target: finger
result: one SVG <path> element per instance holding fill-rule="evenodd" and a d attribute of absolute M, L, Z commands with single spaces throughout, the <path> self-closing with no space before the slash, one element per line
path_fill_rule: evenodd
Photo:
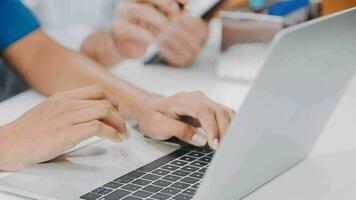
<path fill-rule="evenodd" d="M 177 67 L 181 67 L 185 66 L 185 58 L 181 57 L 181 55 L 178 55 L 175 50 L 170 47 L 170 46 L 166 44 L 162 44 L 160 48 L 160 56 L 165 60 L 172 65 Z"/>
<path fill-rule="evenodd" d="M 217 108 L 218 107 L 222 107 L 229 116 L 230 120 L 230 122 L 233 120 L 236 114 L 236 111 L 233 109 L 229 107 L 225 106 L 221 104 L 215 103 L 213 102 L 213 106 L 215 104 Z"/>
<path fill-rule="evenodd" d="M 172 123 L 178 123 L 176 125 L 176 126 L 180 126 L 175 134 L 176 137 L 182 141 L 187 142 L 185 143 L 191 144 L 195 146 L 201 147 L 206 145 L 207 143 L 207 141 L 206 136 L 205 136 L 203 131 L 199 128 L 183 123 L 179 121 L 172 119 Z"/>
<path fill-rule="evenodd" d="M 181 63 L 187 64 L 188 63 L 191 61 L 194 55 L 191 54 L 193 54 L 189 48 L 189 46 L 187 46 L 183 45 L 187 42 L 181 40 L 177 35 L 177 34 L 173 32 L 173 33 L 169 35 L 169 39 L 167 35 L 167 37 L 161 44 L 161 46 L 164 46 L 169 49 L 177 56 L 181 59 Z M 166 60 L 169 62 L 170 62 L 170 60 Z"/>
<path fill-rule="evenodd" d="M 156 137 L 153 139 L 158 139 L 162 140 L 167 139 L 174 136 L 180 139 L 181 140 L 193 145 L 198 146 L 202 146 L 206 145 L 207 141 L 205 137 L 201 133 L 197 133 L 197 128 L 194 127 L 188 124 L 182 122 L 170 117 L 162 115 L 163 116 L 159 116 L 158 120 L 151 120 L 154 122 L 158 122 L 159 124 L 160 125 L 150 124 L 148 125 L 151 127 L 141 127 L 139 128 L 143 128 L 144 132 L 148 133 L 150 135 Z"/>
<path fill-rule="evenodd" d="M 73 101 L 71 109 L 73 111 L 77 111 L 90 108 L 110 108 L 115 111 L 117 111 L 117 108 L 112 105 L 110 101 L 106 100 L 76 100 L 74 101 Z"/>
<path fill-rule="evenodd" d="M 113 106 L 118 108 L 118 104 L 114 97 L 112 95 L 105 91 L 103 87 L 96 85 L 90 85 L 92 86 L 88 86 L 71 90 L 59 93 L 58 93 L 54 96 L 59 96 L 67 98 L 75 99 L 79 99 L 85 100 L 83 99 L 92 100 L 96 100 L 105 99 L 111 102 Z"/>
<path fill-rule="evenodd" d="M 162 12 L 163 13 L 167 16 L 171 17 L 176 15 L 179 14 L 180 10 L 180 9 L 176 1 L 174 0 L 136 0 L 136 2 L 141 3 L 146 3 L 151 5 L 155 8 Z"/>
<path fill-rule="evenodd" d="M 184 51 L 188 52 L 191 56 L 192 58 L 198 52 L 201 47 L 202 42 L 201 41 L 202 39 L 200 35 L 195 32 L 197 31 L 191 30 L 185 25 L 185 24 L 189 23 L 190 18 L 181 18 L 175 25 L 174 30 L 169 38 L 173 37 L 177 39 L 177 43 L 181 44 L 180 47 L 180 51 Z M 179 44 L 174 44 L 174 46 L 178 45 Z"/>
<path fill-rule="evenodd" d="M 162 44 L 166 43 L 173 49 L 178 53 L 182 53 L 187 56 L 188 61 L 191 61 L 199 51 L 207 37 L 207 31 L 201 30 L 197 30 L 201 27 L 205 28 L 199 20 L 193 17 L 186 15 L 182 15 L 171 24 L 168 31 L 162 36 L 161 41 Z"/>
<path fill-rule="evenodd" d="M 132 4 L 127 4 L 122 10 L 120 16 L 124 17 L 132 22 L 137 24 L 138 25 L 142 25 L 143 28 L 147 28 L 156 34 L 160 33 L 166 26 L 168 22 L 168 18 L 158 11 L 151 6 L 142 4 L 134 3 L 130 3 Z M 122 27 L 117 27 L 120 28 Z"/>
<path fill-rule="evenodd" d="M 187 30 L 189 30 L 198 40 L 201 47 L 203 44 L 207 39 L 208 35 L 208 26 L 199 18 L 194 17 L 190 16 L 186 16 L 181 22 Z"/>
<path fill-rule="evenodd" d="M 154 35 L 149 31 L 137 25 L 128 22 L 124 20 L 119 20 L 115 23 L 115 27 L 113 30 L 114 40 L 119 41 L 117 40 L 122 40 L 131 39 L 135 41 L 138 41 L 144 44 L 148 45 L 154 41 Z"/>
<path fill-rule="evenodd" d="M 185 98 L 181 99 L 181 101 L 179 97 L 174 101 L 174 105 L 170 104 L 164 104 L 158 107 L 159 111 L 163 113 L 176 113 L 180 116 L 189 116 L 198 120 L 201 125 L 202 129 L 203 129 L 208 140 L 209 146 L 214 149 L 217 149 L 219 142 L 219 136 L 220 134 L 219 129 L 218 122 L 215 116 L 214 110 L 210 107 L 208 103 L 200 101 L 198 104 L 194 103 L 188 103 Z M 182 97 L 185 97 L 187 95 L 185 93 L 181 93 Z M 197 96 L 197 99 L 202 98 Z M 193 94 L 195 93 L 190 93 Z M 201 93 L 196 93 L 199 94 Z"/>
<path fill-rule="evenodd" d="M 220 133 L 219 132 L 219 128 L 218 123 L 215 117 L 215 114 L 211 108 L 207 107 L 203 107 L 198 110 L 196 116 L 196 117 L 199 121 L 201 124 L 202 128 L 206 131 L 206 135 L 208 140 L 209 146 L 213 149 L 217 149 L 219 144 L 219 137 Z"/>
<path fill-rule="evenodd" d="M 118 131 L 112 127 L 109 126 L 97 120 L 78 124 L 72 127 L 71 132 L 71 134 L 74 138 L 74 142 L 77 143 L 95 136 L 97 136 L 109 139 L 113 141 L 118 142 L 122 141 L 122 137 L 121 139 Z"/>
<path fill-rule="evenodd" d="M 220 135 L 219 136 L 219 142 L 225 136 L 226 132 L 230 125 L 231 119 L 227 111 L 222 107 L 217 107 L 215 108 L 214 109 L 215 117 L 217 121 Z"/>
<path fill-rule="evenodd" d="M 234 118 L 236 114 L 236 111 L 228 107 L 224 106 L 224 107 L 230 118 L 230 120 L 231 122 Z"/>
<path fill-rule="evenodd" d="M 104 122 L 108 125 L 113 127 L 125 137 L 128 138 L 128 135 L 126 126 L 124 122 L 117 112 L 116 112 L 110 108 L 100 108 L 96 107 L 94 108 L 90 108 L 82 110 L 72 113 L 67 116 L 73 124 L 75 124 L 84 123 L 96 120 L 100 120 Z"/>

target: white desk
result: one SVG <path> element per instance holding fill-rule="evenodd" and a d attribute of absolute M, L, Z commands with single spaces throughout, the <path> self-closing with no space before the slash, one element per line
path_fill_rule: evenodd
<path fill-rule="evenodd" d="M 342 199 L 355 199 L 356 193 L 354 189 L 356 186 L 356 174 L 354 170 L 356 166 L 356 136 L 354 132 L 356 129 L 356 124 L 353 120 L 356 115 L 356 99 L 352 94 L 355 90 L 351 87 L 348 93 L 343 99 L 320 139 L 318 144 L 309 158 L 296 167 L 277 178 L 249 196 L 245 199 L 251 200 L 280 199 L 280 200 L 301 199 L 311 200 Z M 219 102 L 233 107 L 237 109 L 241 104 L 250 86 L 242 83 L 218 80 L 213 78 L 211 69 L 204 73 L 198 73 L 199 69 L 192 69 L 180 70 L 162 67 L 147 67 L 136 65 L 134 61 L 114 70 L 114 73 L 138 85 L 147 89 L 165 94 L 171 94 L 183 90 L 202 90 L 207 93 L 210 97 Z M 20 114 L 42 100 L 44 98 L 33 92 L 29 91 L 22 94 L 10 100 L 0 104 L 0 124 L 10 121 Z M 4 193 L 0 193 L 0 199 L 18 200 L 24 198 Z M 146 153 L 145 160 L 151 160 L 159 156 L 159 154 L 154 154 L 150 156 Z M 133 137 L 131 143 L 145 142 L 137 137 Z M 144 154 L 144 149 L 137 148 L 136 151 Z M 6 173 L 0 173 L 0 178 L 9 174 Z M 130 143 L 122 144 L 127 146 Z M 356 86 L 356 82 L 351 85 Z"/>

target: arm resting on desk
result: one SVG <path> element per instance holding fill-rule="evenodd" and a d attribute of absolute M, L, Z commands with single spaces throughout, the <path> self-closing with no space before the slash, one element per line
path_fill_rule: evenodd
<path fill-rule="evenodd" d="M 212 101 L 200 92 L 183 93 L 166 98 L 143 90 L 114 76 L 90 58 L 62 47 L 51 40 L 47 36 L 42 30 L 38 30 L 5 50 L 4 55 L 8 62 L 13 65 L 20 74 L 29 82 L 32 87 L 45 94 L 52 94 L 56 92 L 93 84 L 101 85 L 115 97 L 120 106 L 120 112 L 124 117 L 136 119 L 139 123 L 141 131 L 151 138 L 163 140 L 175 136 L 184 141 L 197 145 L 204 145 L 203 136 L 197 136 L 195 126 L 182 122 L 181 116 L 189 116 L 198 120 L 200 125 L 207 131 L 207 138 L 211 147 L 216 148 L 220 139 L 222 138 L 234 114 L 233 110 Z"/>
<path fill-rule="evenodd" d="M 121 114 L 127 117 L 135 118 L 146 106 L 141 104 L 150 102 L 150 99 L 156 96 L 115 77 L 109 73 L 98 64 L 82 54 L 72 51 L 61 46 L 52 41 L 42 30 L 39 30 L 8 48 L 4 53 L 5 57 L 10 63 L 25 79 L 33 88 L 44 94 L 49 95 L 57 92 L 80 87 L 92 84 L 100 84 L 117 97 L 117 101 L 120 102 Z M 137 101 L 144 99 L 146 101 Z"/>

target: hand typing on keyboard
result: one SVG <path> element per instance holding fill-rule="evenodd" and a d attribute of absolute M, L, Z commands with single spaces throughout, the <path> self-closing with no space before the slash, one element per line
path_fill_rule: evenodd
<path fill-rule="evenodd" d="M 100 87 L 96 86 L 90 86 L 82 88 L 59 93 L 50 97 L 45 101 L 25 114 L 19 119 L 5 126 L 0 128 L 0 170 L 13 171 L 20 170 L 30 165 L 50 160 L 56 157 L 66 150 L 72 147 L 82 141 L 95 136 L 103 137 L 118 142 L 128 138 L 125 124 L 119 115 L 117 105 L 111 96 Z"/>
<path fill-rule="evenodd" d="M 140 130 L 144 132 L 146 136 L 154 139 L 165 140 L 174 136 L 190 144 L 197 146 L 204 146 L 208 141 L 209 146 L 215 150 L 218 146 L 220 141 L 223 137 L 235 114 L 234 110 L 214 102 L 207 97 L 201 92 L 183 92 L 176 95 L 164 98 L 159 98 L 153 102 L 149 112 L 143 113 L 142 114 L 138 121 Z M 200 127 L 202 131 L 196 130 Z"/>

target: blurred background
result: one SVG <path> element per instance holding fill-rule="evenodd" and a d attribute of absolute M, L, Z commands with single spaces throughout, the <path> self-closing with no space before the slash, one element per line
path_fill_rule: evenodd
<path fill-rule="evenodd" d="M 269 45 L 275 35 L 280 31 L 284 29 L 312 19 L 327 15 L 356 6 L 356 0 L 227 0 L 223 10 L 216 15 L 215 19 L 211 21 L 210 32 L 210 38 L 198 58 L 190 67 L 203 68 L 204 73 L 212 73 L 220 78 L 236 81 L 252 81 L 255 77 L 267 53 Z M 51 37 L 59 43 L 73 50 L 79 50 L 84 40 L 98 29 L 109 29 L 116 10 L 124 0 L 23 0 L 23 2 L 33 10 L 41 22 L 44 28 Z"/>

